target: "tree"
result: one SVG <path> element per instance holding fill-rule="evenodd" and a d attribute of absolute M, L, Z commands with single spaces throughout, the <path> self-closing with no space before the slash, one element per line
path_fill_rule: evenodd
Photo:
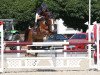
<path fill-rule="evenodd" d="M 52 11 L 53 11 L 56 18 L 62 18 L 64 21 L 66 25 L 66 26 L 71 27 L 75 29 L 79 28 L 77 29 L 81 30 L 79 29 L 86 29 L 87 28 L 84 24 L 88 19 L 88 2 L 83 0 L 65 0 L 67 1 L 63 0 L 49 0 L 51 1 L 47 1 L 47 3 Z"/>
<path fill-rule="evenodd" d="M 91 15 L 92 14 L 91 20 L 92 18 L 92 22 L 97 21 L 99 24 L 100 22 L 100 0 L 93 0 L 92 3 L 92 9 L 91 7 L 92 11 Z"/>
<path fill-rule="evenodd" d="M 89 13 L 88 8 L 88 2 L 89 4 L 88 0 L 0 0 L 0 18 L 4 18 L 2 19 L 9 18 L 13 18 L 17 20 L 17 25 L 16 25 L 17 27 L 16 28 L 20 30 L 25 30 L 28 25 L 33 24 L 35 18 L 35 14 L 37 9 L 43 1 L 44 2 L 48 5 L 49 10 L 52 11 L 53 15 L 54 15 L 55 19 L 62 18 L 64 21 L 66 26 L 71 27 L 75 29 L 79 28 L 77 29 L 80 29 L 78 30 L 83 29 L 84 31 L 88 28 L 83 24 L 87 21 L 88 21 L 89 16 L 88 11 Z M 100 1 L 98 0 L 91 0 L 92 2 L 92 15 L 91 17 L 92 21 L 91 23 L 96 20 L 99 22 L 100 22 Z"/>
<path fill-rule="evenodd" d="M 24 28 L 25 30 L 28 25 L 26 24 L 29 24 L 32 19 L 33 21 L 35 17 L 36 5 L 36 4 L 38 0 L 33 0 L 35 1 L 31 0 L 1 0 L 0 3 L 1 7 L 0 5 L 0 18 L 4 19 L 8 18 L 6 19 L 10 18 L 9 19 L 11 18 L 12 20 L 12 18 L 16 20 L 17 22 L 17 24 L 15 28 L 20 29 L 24 30 L 22 29 Z"/>
<path fill-rule="evenodd" d="M 75 29 L 79 28 L 77 29 L 80 29 L 78 30 L 83 29 L 83 31 L 86 31 L 87 27 L 87 26 L 83 24 L 89 20 L 89 1 L 87 0 L 51 0 L 49 1 L 45 0 L 49 6 L 50 8 L 54 13 L 57 19 L 58 18 L 62 18 L 64 21 L 66 25 L 66 26 L 71 27 Z M 100 8 L 100 4 L 99 6 L 100 2 L 99 0 L 90 0 L 92 1 L 91 5 L 92 3 L 91 7 L 92 5 L 91 11 L 92 9 L 92 14 L 91 18 L 92 22 L 91 23 L 96 20 L 96 21 L 100 22 L 100 10 L 99 12 Z"/>

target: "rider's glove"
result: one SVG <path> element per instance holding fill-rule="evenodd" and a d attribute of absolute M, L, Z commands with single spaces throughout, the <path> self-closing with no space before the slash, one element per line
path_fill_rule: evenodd
<path fill-rule="evenodd" d="M 46 18 L 43 16 L 41 16 L 41 20 L 44 20 Z"/>

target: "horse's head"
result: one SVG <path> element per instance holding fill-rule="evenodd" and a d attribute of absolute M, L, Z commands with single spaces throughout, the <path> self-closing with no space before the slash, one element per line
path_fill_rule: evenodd
<path fill-rule="evenodd" d="M 54 19 L 50 19 L 49 31 L 50 30 L 52 32 L 54 32 L 55 29 L 54 24 Z"/>

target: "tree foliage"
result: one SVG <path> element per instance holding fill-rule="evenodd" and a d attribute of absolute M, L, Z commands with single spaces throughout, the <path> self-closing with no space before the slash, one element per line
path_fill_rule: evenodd
<path fill-rule="evenodd" d="M 1 13 L 0 18 L 14 18 L 20 21 L 26 21 L 31 19 L 33 19 L 31 18 L 35 16 L 33 12 L 32 14 L 32 10 L 36 9 L 35 8 L 35 6 L 36 2 L 32 2 L 31 0 L 30 1 L 28 0 L 1 0 L 0 3 L 1 3 L 0 10 L 0 15 Z"/>
<path fill-rule="evenodd" d="M 64 21 L 66 25 L 66 26 L 75 28 L 75 29 L 79 28 L 77 29 L 83 29 L 85 32 L 86 27 L 87 28 L 84 24 L 87 20 L 88 22 L 89 16 L 88 18 L 89 14 L 89 1 L 87 0 L 0 0 L 0 18 L 3 19 L 9 18 L 13 19 L 12 18 L 17 20 L 18 21 L 17 24 L 17 30 L 18 28 L 23 30 L 24 29 L 29 25 L 27 24 L 31 24 L 33 23 L 35 18 L 35 14 L 37 9 L 40 5 L 43 1 L 44 2 L 48 5 L 48 9 L 52 12 L 55 18 L 62 18 Z M 90 0 L 92 1 L 91 6 L 92 6 L 91 11 L 92 11 L 91 14 L 92 14 L 91 17 L 92 22 L 91 23 L 96 20 L 96 21 L 100 22 L 100 0 Z"/>

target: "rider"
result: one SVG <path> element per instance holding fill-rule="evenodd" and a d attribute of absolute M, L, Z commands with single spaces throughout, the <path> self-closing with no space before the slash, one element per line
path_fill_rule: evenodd
<path fill-rule="evenodd" d="M 47 9 L 47 5 L 44 3 L 40 4 L 42 5 L 37 9 L 35 20 L 35 28 L 38 28 L 39 27 L 39 23 L 41 20 L 45 20 L 45 15 L 44 14 L 45 12 L 49 12 L 49 10 Z M 49 13 L 49 18 L 52 18 L 52 15 Z"/>

